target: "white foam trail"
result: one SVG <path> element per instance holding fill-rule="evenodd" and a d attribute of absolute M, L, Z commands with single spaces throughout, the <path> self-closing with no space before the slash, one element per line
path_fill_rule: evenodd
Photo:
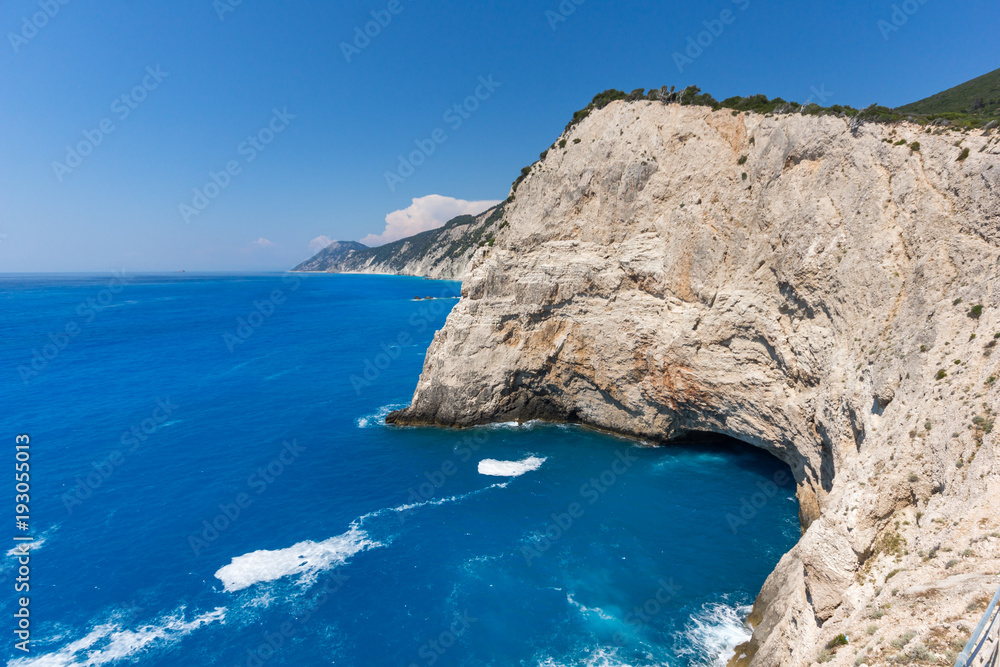
<path fill-rule="evenodd" d="M 22 542 L 21 545 L 26 545 L 25 547 L 29 552 L 36 551 L 42 548 L 47 541 L 45 537 L 41 537 L 29 542 Z M 7 557 L 15 557 L 23 554 L 21 546 L 16 546 L 6 552 Z"/>
<path fill-rule="evenodd" d="M 31 542 L 27 542 L 21 543 L 28 552 L 36 551 L 42 548 L 47 540 L 43 537 L 35 539 Z M 15 546 L 6 552 L 7 557 L 16 557 L 24 554 L 21 546 Z"/>
<path fill-rule="evenodd" d="M 507 422 L 498 422 L 481 426 L 480 428 L 483 428 L 496 430 L 500 429 L 505 430 L 530 430 L 545 423 L 540 420 L 531 420 L 526 422 L 511 421 Z"/>
<path fill-rule="evenodd" d="M 360 517 L 351 525 L 361 525 L 369 519 L 393 513 L 403 513 L 420 507 L 429 506 L 436 506 L 459 501 L 472 497 L 494 488 L 506 488 L 510 482 L 494 483 L 487 487 L 463 494 L 413 503 L 403 505 L 391 508 L 385 508 L 371 512 Z"/>
<path fill-rule="evenodd" d="M 19 544 L 27 544 L 27 548 L 29 552 L 37 551 L 43 547 L 47 542 L 50 536 L 61 527 L 61 523 L 53 526 L 39 534 L 30 542 L 22 542 Z M 20 547 L 16 545 L 5 553 L 8 557 L 17 556 L 23 553 Z"/>
<path fill-rule="evenodd" d="M 572 593 L 566 595 L 568 602 L 577 609 L 584 615 L 597 615 L 601 620 L 612 622 L 619 622 L 619 619 L 610 614 L 609 614 L 599 607 L 588 607 L 580 603 L 575 600 Z"/>
<path fill-rule="evenodd" d="M 582 667 L 637 667 L 632 663 L 624 661 L 617 656 L 617 649 L 600 647 L 592 650 L 588 655 L 581 657 L 574 657 L 571 662 L 557 661 L 549 656 L 537 663 L 539 667 Z"/>
<path fill-rule="evenodd" d="M 502 461 L 491 459 L 485 459 L 479 462 L 478 467 L 478 472 L 483 475 L 509 477 L 516 477 L 530 471 L 536 470 L 548 459 L 531 456 L 520 461 Z"/>
<path fill-rule="evenodd" d="M 307 586 L 315 582 L 316 573 L 344 563 L 356 553 L 383 545 L 370 539 L 368 534 L 353 524 L 349 531 L 321 542 L 305 541 L 283 549 L 257 551 L 233 558 L 230 564 L 219 569 L 214 575 L 223 583 L 226 592 L 236 592 L 258 583 L 273 581 L 290 576 L 298 576 L 301 584 Z"/>
<path fill-rule="evenodd" d="M 746 626 L 745 619 L 752 609 L 752 606 L 737 606 L 720 603 L 709 603 L 704 605 L 701 611 L 693 615 L 681 635 L 682 642 L 685 647 L 678 652 L 682 655 L 704 660 L 700 664 L 712 667 L 724 667 L 735 654 L 735 647 L 749 640 L 752 632 Z"/>
<path fill-rule="evenodd" d="M 268 358 L 274 356 L 275 352 L 271 352 L 260 357 L 254 358 L 241 363 L 237 364 L 221 375 L 226 375 L 242 368 L 248 365 Z"/>
<path fill-rule="evenodd" d="M 288 369 L 266 377 L 264 379 L 265 381 L 275 379 L 283 376 L 293 372 L 299 369 L 299 367 L 293 367 L 295 368 Z"/>
<path fill-rule="evenodd" d="M 221 607 L 186 621 L 183 608 L 171 615 L 159 618 L 154 623 L 127 630 L 116 622 L 107 622 L 96 626 L 83 637 L 54 652 L 28 658 L 18 658 L 7 664 L 12 667 L 56 667 L 85 666 L 96 667 L 132 657 L 150 648 L 172 644 L 204 625 L 225 621 L 225 609 Z"/>
<path fill-rule="evenodd" d="M 377 510 L 355 519 L 346 533 L 321 542 L 305 541 L 284 549 L 256 551 L 233 558 L 230 564 L 219 569 L 214 575 L 222 582 L 226 592 L 235 592 L 259 583 L 272 581 L 291 576 L 298 576 L 300 585 L 307 587 L 316 581 L 317 573 L 346 563 L 349 558 L 358 553 L 370 549 L 386 546 L 386 543 L 373 539 L 362 527 L 366 521 L 390 514 L 407 512 L 423 506 L 435 506 L 460 501 L 495 488 L 505 488 L 510 482 L 494 484 L 469 493 Z"/>
<path fill-rule="evenodd" d="M 385 418 L 392 412 L 407 407 L 406 404 L 391 404 L 382 407 L 375 412 L 357 419 L 356 424 L 357 428 L 362 429 L 384 426 Z"/>

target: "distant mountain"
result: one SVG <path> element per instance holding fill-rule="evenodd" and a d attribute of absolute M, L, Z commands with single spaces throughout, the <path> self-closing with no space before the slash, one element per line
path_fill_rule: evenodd
<path fill-rule="evenodd" d="M 987 117 L 1000 116 L 1000 68 L 989 73 L 919 101 L 900 107 L 896 111 L 903 113 L 920 114 L 964 113 L 976 116 Z"/>
<path fill-rule="evenodd" d="M 454 218 L 441 227 L 372 249 L 358 242 L 334 242 L 313 257 L 292 269 L 301 272 L 358 273 L 408 275 L 440 279 L 462 279 L 472 255 L 480 247 L 491 245 L 501 225 L 504 203 L 476 216 L 465 215 Z"/>
<path fill-rule="evenodd" d="M 353 241 L 335 241 L 311 258 L 293 269 L 295 271 L 326 271 L 328 267 L 341 264 L 356 253 L 371 249 L 363 244 Z"/>

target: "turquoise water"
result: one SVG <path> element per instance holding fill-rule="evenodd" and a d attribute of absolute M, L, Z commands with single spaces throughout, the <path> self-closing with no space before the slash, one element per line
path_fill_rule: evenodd
<path fill-rule="evenodd" d="M 32 654 L 6 649 L 14 665 L 710 665 L 747 636 L 741 620 L 768 573 L 798 538 L 797 505 L 783 465 L 761 451 L 719 437 L 655 449 L 567 425 L 511 424 L 460 432 L 385 427 L 383 415 L 410 400 L 428 343 L 456 301 L 458 284 L 407 278 L 347 276 L 7 276 L 0 281 L 3 432 L 32 437 Z M 745 524 L 732 521 L 753 494 L 766 499 Z M 6 559 L 0 586 L 13 587 L 13 559 Z M 12 592 L 2 597 L 4 618 L 16 609 Z"/>

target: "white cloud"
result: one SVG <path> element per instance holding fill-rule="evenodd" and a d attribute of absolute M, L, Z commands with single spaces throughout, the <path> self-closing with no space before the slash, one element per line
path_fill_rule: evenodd
<path fill-rule="evenodd" d="M 251 244 L 260 247 L 270 247 L 274 246 L 274 243 L 267 239 L 261 237 L 256 240 Z"/>
<path fill-rule="evenodd" d="M 501 202 L 498 201 L 470 201 L 437 195 L 430 195 L 413 199 L 410 207 L 386 215 L 386 228 L 380 235 L 370 234 L 359 241 L 369 246 L 378 246 L 425 231 L 437 228 L 459 215 L 476 215 Z"/>
<path fill-rule="evenodd" d="M 316 253 L 324 249 L 335 241 L 322 234 L 309 242 L 309 251 Z"/>

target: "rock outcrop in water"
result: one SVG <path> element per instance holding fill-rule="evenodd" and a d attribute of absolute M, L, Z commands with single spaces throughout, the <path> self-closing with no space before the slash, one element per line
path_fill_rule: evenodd
<path fill-rule="evenodd" d="M 311 272 L 384 274 L 417 276 L 437 279 L 462 280 L 474 251 L 492 244 L 502 224 L 503 204 L 475 216 L 465 215 L 453 219 L 441 227 L 381 246 L 372 248 L 356 242 L 335 242 L 310 259 L 295 267 L 292 271 Z"/>
<path fill-rule="evenodd" d="M 944 663 L 974 625 L 987 596 L 1000 582 L 1000 467 L 993 423 L 998 406 L 1000 299 L 1000 138 L 906 125 L 850 125 L 847 119 L 798 115 L 764 116 L 641 101 L 612 103 L 571 128 L 522 182 L 503 212 L 496 245 L 476 249 L 459 303 L 430 347 L 411 407 L 389 416 L 398 425 L 468 426 L 497 421 L 541 419 L 574 422 L 656 443 L 696 430 L 724 433 L 765 449 L 789 464 L 796 480 L 804 536 L 768 578 L 749 618 L 755 632 L 731 664 L 767 667 L 811 664 L 822 656 L 834 665 L 916 663 L 934 654 Z"/>

